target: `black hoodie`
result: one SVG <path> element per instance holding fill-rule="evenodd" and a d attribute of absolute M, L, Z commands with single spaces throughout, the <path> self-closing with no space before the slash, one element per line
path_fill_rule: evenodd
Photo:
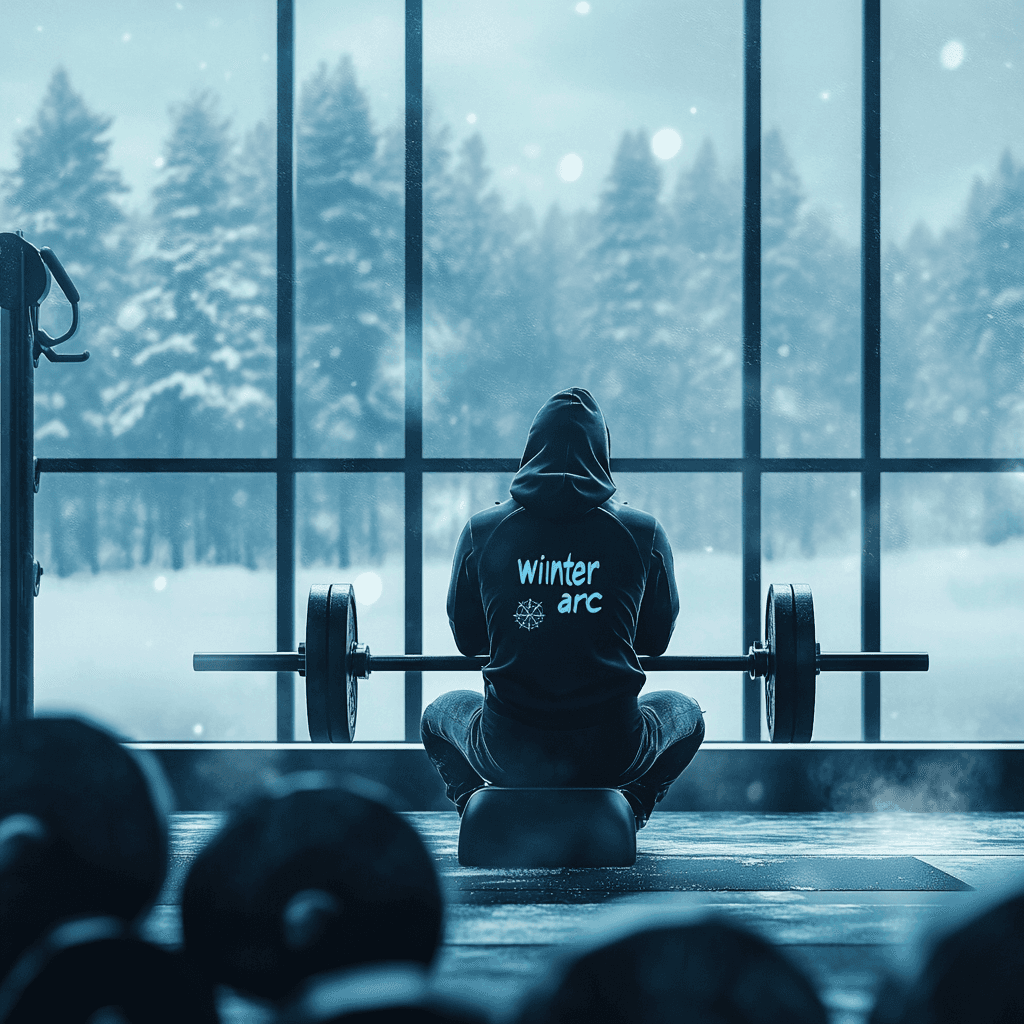
<path fill-rule="evenodd" d="M 510 487 L 512 499 L 473 516 L 462 533 L 456 551 L 447 602 L 449 620 L 459 650 L 466 655 L 490 655 L 484 672 L 486 704 L 493 711 L 537 727 L 584 727 L 636 712 L 636 697 L 646 680 L 636 654 L 662 654 L 670 640 L 678 607 L 671 548 L 662 527 L 653 516 L 613 500 L 609 435 L 603 414 L 588 390 L 573 387 L 550 398 L 534 418 L 519 470 Z"/>

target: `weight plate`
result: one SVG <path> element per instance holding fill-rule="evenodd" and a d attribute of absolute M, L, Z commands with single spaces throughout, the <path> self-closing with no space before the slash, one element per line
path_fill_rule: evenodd
<path fill-rule="evenodd" d="M 308 600 L 305 641 L 305 670 L 307 717 L 310 738 L 313 742 L 326 743 L 331 741 L 328 711 L 328 689 L 329 681 L 328 660 L 328 614 L 330 585 L 318 585 L 311 586 Z"/>
<path fill-rule="evenodd" d="M 791 588 L 793 595 L 796 655 L 796 671 L 793 689 L 793 742 L 805 743 L 811 740 L 815 707 L 817 660 L 813 604 L 810 586 L 803 584 L 792 584 Z"/>
<path fill-rule="evenodd" d="M 792 742 L 793 728 L 792 684 L 796 671 L 796 652 L 795 629 L 792 592 L 788 584 L 776 588 L 773 584 L 768 591 L 765 615 L 765 641 L 769 652 L 767 673 L 765 677 L 765 695 L 767 724 L 770 738 L 773 743 Z"/>
<path fill-rule="evenodd" d="M 771 741 L 775 743 L 809 742 L 812 734 L 816 684 L 816 647 L 812 596 L 809 585 L 784 585 L 770 587 L 766 604 L 765 634 L 769 655 L 769 670 L 765 677 L 766 716 Z"/>
<path fill-rule="evenodd" d="M 357 679 L 350 666 L 349 655 L 357 640 L 356 606 L 353 588 L 348 584 L 335 584 L 330 587 L 328 609 L 327 680 L 327 704 L 329 728 L 332 742 L 352 743 L 355 733 L 357 709 Z"/>

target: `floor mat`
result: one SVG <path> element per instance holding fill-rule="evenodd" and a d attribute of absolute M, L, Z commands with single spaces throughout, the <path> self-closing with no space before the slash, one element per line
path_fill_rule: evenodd
<path fill-rule="evenodd" d="M 654 857 L 641 855 L 632 868 L 568 869 L 469 869 L 442 865 L 451 899 L 460 902 L 590 902 L 628 892 L 667 891 L 971 891 L 971 885 L 915 857 L 845 857 L 817 856 L 741 857 Z"/>

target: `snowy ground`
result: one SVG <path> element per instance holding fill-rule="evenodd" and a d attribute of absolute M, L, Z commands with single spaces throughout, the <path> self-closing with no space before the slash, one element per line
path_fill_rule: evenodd
<path fill-rule="evenodd" d="M 192 652 L 274 649 L 274 574 L 235 567 L 199 567 L 176 572 L 148 569 L 45 578 L 36 607 L 36 706 L 41 710 L 73 708 L 95 716 L 137 739 L 240 740 L 274 739 L 274 675 L 192 673 Z M 885 674 L 882 685 L 882 737 L 889 740 L 1019 740 L 1024 738 L 1024 662 L 1016 649 L 1024 626 L 1024 540 L 992 548 L 979 545 L 885 554 L 882 580 L 883 648 L 929 651 L 933 667 L 927 675 Z M 740 570 L 737 556 L 681 552 L 676 563 L 682 609 L 670 652 L 737 653 L 740 649 Z M 810 582 L 814 592 L 818 637 L 824 651 L 859 648 L 858 559 L 823 556 L 812 560 L 776 560 L 763 564 L 764 581 Z M 402 560 L 396 557 L 380 566 L 302 570 L 298 576 L 296 637 L 303 637 L 305 597 L 312 582 L 358 581 L 360 636 L 377 653 L 401 652 L 403 613 Z M 733 674 L 660 674 L 652 680 L 654 688 L 680 687 L 701 701 L 710 740 L 740 739 L 740 680 Z M 860 738 L 860 676 L 820 676 L 815 740 Z M 402 676 L 377 673 L 360 690 L 359 740 L 402 739 Z M 428 653 L 455 651 L 443 609 L 449 565 L 430 561 L 424 565 L 425 648 Z M 472 674 L 425 674 L 424 702 L 449 688 L 479 685 Z M 300 680 L 297 687 L 297 737 L 307 738 Z M 371 603 L 373 578 L 380 577 L 380 596 Z"/>

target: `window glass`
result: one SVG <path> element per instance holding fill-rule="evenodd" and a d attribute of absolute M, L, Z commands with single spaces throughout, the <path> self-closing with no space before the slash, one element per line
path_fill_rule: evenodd
<path fill-rule="evenodd" d="M 427 474 L 424 478 L 424 554 L 423 577 L 424 613 L 424 652 L 428 654 L 458 654 L 447 617 L 446 602 L 454 555 L 461 532 L 472 515 L 498 502 L 508 500 L 512 474 Z M 454 689 L 473 689 L 483 693 L 482 676 L 472 672 L 427 672 L 422 675 L 424 708 L 441 693 Z"/>
<path fill-rule="evenodd" d="M 766 599 L 769 584 L 803 583 L 812 586 L 816 638 L 823 652 L 851 652 L 861 650 L 860 537 L 860 478 L 858 474 L 802 474 L 763 474 L 762 479 L 762 602 Z M 828 672 L 818 676 L 812 741 L 860 740 L 862 734 L 861 715 L 861 674 Z M 762 738 L 769 738 L 762 708 Z"/>
<path fill-rule="evenodd" d="M 1024 709 L 1019 698 L 1024 688 L 1024 670 L 1017 650 L 1024 613 L 1024 591 L 1019 584 L 1024 573 L 1024 474 L 883 474 L 882 644 L 886 650 L 925 651 L 931 656 L 928 673 L 884 673 L 881 684 L 881 734 L 883 740 L 1019 740 L 1024 731 Z M 1006 524 L 1016 524 L 1012 536 L 1006 536 Z"/>
<path fill-rule="evenodd" d="M 742 31 L 740 3 L 710 5 L 666 0 L 619 4 L 440 0 L 429 5 L 424 18 L 424 253 L 425 453 L 440 456 L 507 456 L 519 453 L 534 411 L 554 392 L 572 385 L 590 387 L 608 417 L 618 456 L 730 455 L 739 453 L 740 262 Z"/>
<path fill-rule="evenodd" d="M 46 570 L 35 606 L 35 703 L 38 711 L 74 711 L 93 716 L 134 740 L 273 740 L 276 735 L 276 676 L 272 673 L 194 673 L 192 653 L 275 650 L 275 493 L 273 476 L 248 474 L 64 474 L 43 477 L 35 508 L 36 556 Z"/>
<path fill-rule="evenodd" d="M 404 9 L 401 0 L 367 0 L 343 4 L 314 0 L 296 4 L 296 77 L 297 377 L 296 402 L 298 454 L 317 456 L 401 456 L 404 424 Z"/>
<path fill-rule="evenodd" d="M 762 23 L 762 116 L 766 134 L 762 143 L 762 325 L 763 453 L 769 457 L 816 456 L 847 457 L 860 455 L 860 388 L 861 336 L 860 301 L 861 36 L 862 4 L 857 0 L 808 5 L 797 0 L 782 0 L 764 5 Z"/>
<path fill-rule="evenodd" d="M 735 654 L 741 650 L 741 598 L 742 580 L 740 530 L 741 482 L 738 474 L 617 474 L 618 498 L 655 515 L 665 530 L 673 550 L 681 610 L 666 654 Z M 697 700 L 704 713 L 707 740 L 742 740 L 742 676 L 729 672 L 658 672 L 649 674 L 643 693 L 667 689 L 680 690 Z"/>
<path fill-rule="evenodd" d="M 401 474 L 334 474 L 298 474 L 296 485 L 297 556 L 295 608 L 295 635 L 297 640 L 305 637 L 308 594 L 312 584 L 351 583 L 355 589 L 359 640 L 377 654 L 400 653 L 404 650 L 404 513 L 403 482 Z M 360 682 L 356 740 L 404 740 L 404 674 L 373 672 L 369 679 Z M 296 739 L 309 740 L 305 703 L 305 680 L 298 678 L 296 688 Z"/>
<path fill-rule="evenodd" d="M 35 246 L 48 245 L 57 253 L 82 297 L 80 330 L 64 349 L 92 353 L 87 364 L 41 364 L 36 376 L 36 453 L 44 456 L 232 456 L 273 454 L 276 406 L 275 349 L 275 7 L 270 3 L 139 4 L 110 0 L 87 4 L 55 2 L 4 7 L 4 96 L 9 115 L 0 129 L 0 203 L 5 230 L 20 228 Z M 70 324 L 70 309 L 55 287 L 42 309 L 41 326 L 55 337 Z"/>
<path fill-rule="evenodd" d="M 1019 457 L 1024 426 L 1024 362 L 1020 358 L 1024 300 L 1024 152 L 1019 125 L 1024 114 L 1023 6 L 1015 0 L 897 0 L 882 7 L 882 49 L 883 413 L 883 451 L 888 456 Z"/>

